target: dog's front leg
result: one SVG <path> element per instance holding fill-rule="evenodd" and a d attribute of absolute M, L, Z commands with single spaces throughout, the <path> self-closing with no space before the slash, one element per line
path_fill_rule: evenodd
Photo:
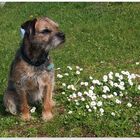
<path fill-rule="evenodd" d="M 21 118 L 22 116 L 22 119 L 26 121 L 30 120 L 31 116 L 30 118 L 29 106 L 28 105 L 26 92 L 24 90 L 20 90 L 19 94 L 20 100 L 20 109 L 22 114 Z"/>
<path fill-rule="evenodd" d="M 43 93 L 44 97 L 43 107 L 42 116 L 43 120 L 47 121 L 48 120 L 52 119 L 53 118 L 52 111 L 53 102 L 52 101 L 52 94 L 53 86 L 50 84 L 49 84 L 45 86 L 44 87 Z"/>

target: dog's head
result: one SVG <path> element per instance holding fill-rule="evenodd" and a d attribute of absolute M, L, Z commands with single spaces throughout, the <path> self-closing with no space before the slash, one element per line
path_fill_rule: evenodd
<path fill-rule="evenodd" d="M 24 35 L 24 39 L 28 40 L 30 42 L 31 46 L 33 46 L 39 49 L 44 49 L 45 51 L 49 51 L 49 50 L 58 46 L 64 42 L 65 40 L 65 34 L 59 30 L 58 25 L 57 23 L 47 17 L 42 17 L 44 18 L 36 18 L 32 20 L 27 21 L 21 25 L 22 30 L 25 32 Z"/>

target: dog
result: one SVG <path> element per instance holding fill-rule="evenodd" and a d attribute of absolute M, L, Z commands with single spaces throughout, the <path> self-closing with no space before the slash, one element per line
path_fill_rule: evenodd
<path fill-rule="evenodd" d="M 53 97 L 54 81 L 54 67 L 51 59 L 49 56 L 49 51 L 57 47 L 61 44 L 65 42 L 65 34 L 59 30 L 59 27 L 57 23 L 47 17 L 42 17 L 40 18 L 36 18 L 27 21 L 21 25 L 21 28 L 24 33 L 23 34 L 23 39 L 20 47 L 17 51 L 14 59 L 11 65 L 11 68 L 9 74 L 8 85 L 3 99 L 4 101 L 4 105 L 7 111 L 14 115 L 21 114 L 22 119 L 25 120 L 29 120 L 31 119 L 30 110 L 30 104 L 35 103 L 39 101 L 41 101 L 43 105 L 41 106 L 43 107 L 42 112 L 42 119 L 46 121 L 51 120 L 49 119 L 53 118 L 52 108 L 54 105 Z"/>

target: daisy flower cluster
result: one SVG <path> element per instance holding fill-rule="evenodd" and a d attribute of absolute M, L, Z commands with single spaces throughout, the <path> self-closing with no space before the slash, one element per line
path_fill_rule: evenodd
<path fill-rule="evenodd" d="M 67 66 L 66 71 L 66 72 L 60 68 L 56 69 L 57 74 L 58 88 L 60 88 L 61 94 L 61 100 L 64 105 L 65 103 L 65 107 L 67 114 L 71 115 L 76 113 L 77 114 L 84 116 L 86 116 L 90 114 L 93 114 L 97 116 L 102 116 L 108 114 L 113 117 L 120 115 L 120 111 L 123 106 L 124 109 L 128 109 L 133 108 L 133 104 L 132 99 L 128 97 L 133 93 L 135 93 L 140 94 L 140 86 L 137 79 L 140 78 L 140 75 L 138 74 L 131 73 L 127 71 L 123 71 L 115 73 L 114 72 L 110 72 L 102 77 L 100 80 L 96 79 L 95 77 L 90 75 L 89 77 L 84 80 L 85 79 L 81 77 L 84 71 L 82 67 L 76 66 L 75 67 Z"/>

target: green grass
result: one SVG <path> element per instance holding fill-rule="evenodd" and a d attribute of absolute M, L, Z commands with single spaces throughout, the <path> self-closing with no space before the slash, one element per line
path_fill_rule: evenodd
<path fill-rule="evenodd" d="M 86 70 L 82 76 L 85 77 L 90 74 L 99 77 L 110 71 L 116 72 L 122 70 L 128 70 L 131 72 L 140 73 L 140 65 L 136 65 L 135 63 L 140 61 L 140 38 L 139 40 L 140 34 L 139 28 L 140 22 L 140 3 L 6 3 L 5 7 L 0 9 L 0 137 L 22 137 L 51 136 L 60 137 L 67 136 L 69 137 L 74 136 L 96 136 L 100 137 L 105 136 L 113 136 L 117 137 L 122 136 L 140 136 L 140 116 L 139 105 L 140 107 L 139 98 L 135 101 L 135 108 L 127 113 L 127 115 L 122 113 L 122 116 L 118 119 L 110 120 L 110 118 L 106 116 L 102 119 L 95 119 L 94 123 L 90 117 L 88 120 L 81 119 L 69 118 L 72 120 L 66 121 L 68 120 L 65 115 L 63 110 L 65 105 L 60 105 L 59 99 L 60 95 L 56 85 L 56 99 L 58 105 L 55 110 L 55 118 L 51 121 L 46 123 L 41 120 L 41 116 L 35 113 L 35 119 L 29 122 L 23 122 L 19 117 L 15 117 L 5 112 L 2 103 L 2 97 L 6 87 L 9 68 L 11 61 L 13 58 L 16 50 L 19 46 L 20 39 L 19 30 L 21 24 L 28 19 L 38 16 L 47 16 L 53 19 L 59 23 L 61 28 L 66 34 L 66 42 L 62 48 L 54 50 L 51 53 L 56 68 L 59 67 L 63 68 L 69 65 L 78 65 L 82 67 Z"/>

